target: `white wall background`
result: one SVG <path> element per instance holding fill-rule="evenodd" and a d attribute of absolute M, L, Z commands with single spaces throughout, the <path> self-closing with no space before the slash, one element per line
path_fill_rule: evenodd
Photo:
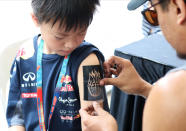
<path fill-rule="evenodd" d="M 89 28 L 87 35 L 86 40 L 98 46 L 103 53 L 104 53 L 106 58 L 113 54 L 115 48 L 120 47 L 129 43 L 137 40 L 143 37 L 141 29 L 141 17 L 140 8 L 136 11 L 127 11 L 127 4 L 130 0 L 101 0 L 101 6 L 98 8 L 93 21 Z M 32 0 L 0 0 L 0 37 L 1 35 L 0 44 L 0 50 L 2 50 L 5 46 L 13 43 L 19 40 L 22 40 L 26 38 L 31 37 L 36 34 L 38 30 L 32 22 L 30 15 L 31 10 L 30 1 Z"/>
<path fill-rule="evenodd" d="M 104 54 L 106 59 L 113 55 L 115 49 L 140 39 L 143 37 L 141 27 L 142 17 L 140 11 L 142 10 L 140 9 L 131 12 L 127 10 L 127 4 L 130 0 L 101 0 L 101 6 L 98 8 L 93 21 L 89 28 L 86 38 L 86 40 L 96 45 Z M 30 16 L 31 8 L 30 4 L 31 0 L 0 0 L 0 51 L 2 51 L 5 47 L 14 43 L 17 41 L 23 40 L 27 38 L 31 37 L 37 33 L 38 29 L 33 24 Z M 0 100 L 0 129 L 7 130 L 7 125 L 4 117 L 4 113 L 2 110 L 2 101 Z M 2 93 L 0 89 L 0 98 L 1 100 L 1 93 Z M 7 56 L 9 53 L 7 51 Z M 2 64 L 2 60 L 1 62 L 0 64 Z"/>

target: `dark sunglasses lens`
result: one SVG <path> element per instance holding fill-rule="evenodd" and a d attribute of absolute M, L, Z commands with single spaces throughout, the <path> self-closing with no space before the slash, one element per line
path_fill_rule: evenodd
<path fill-rule="evenodd" d="M 144 12 L 145 17 L 148 22 L 154 26 L 158 26 L 159 25 L 156 11 L 152 10 L 148 10 Z"/>

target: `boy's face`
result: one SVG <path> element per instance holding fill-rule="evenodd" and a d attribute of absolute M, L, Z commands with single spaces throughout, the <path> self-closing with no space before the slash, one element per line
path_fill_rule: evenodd
<path fill-rule="evenodd" d="M 52 22 L 44 23 L 43 23 L 39 25 L 41 33 L 42 38 L 44 41 L 44 52 L 48 54 L 57 54 L 63 56 L 68 55 L 82 43 L 85 37 L 87 29 L 83 28 L 78 28 L 74 31 L 73 27 L 70 31 L 66 32 L 65 29 L 66 28 L 62 25 L 59 29 L 60 22 L 58 21 L 53 25 L 55 26 L 52 26 Z"/>

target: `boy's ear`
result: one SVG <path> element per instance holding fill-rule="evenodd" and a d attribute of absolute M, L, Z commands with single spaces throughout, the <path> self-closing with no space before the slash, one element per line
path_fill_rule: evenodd
<path fill-rule="evenodd" d="M 31 16 L 31 17 L 36 27 L 39 27 L 39 23 L 38 19 L 32 11 Z"/>

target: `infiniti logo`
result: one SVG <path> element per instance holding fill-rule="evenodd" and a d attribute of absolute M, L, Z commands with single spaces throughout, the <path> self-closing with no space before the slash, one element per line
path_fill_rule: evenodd
<path fill-rule="evenodd" d="M 23 80 L 28 82 L 29 80 L 34 81 L 36 77 L 34 73 L 32 72 L 27 72 L 29 73 L 25 73 L 23 76 Z"/>

